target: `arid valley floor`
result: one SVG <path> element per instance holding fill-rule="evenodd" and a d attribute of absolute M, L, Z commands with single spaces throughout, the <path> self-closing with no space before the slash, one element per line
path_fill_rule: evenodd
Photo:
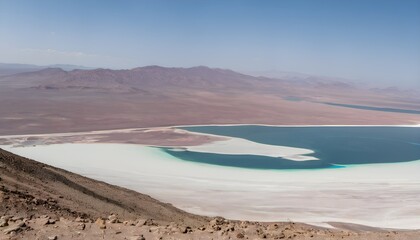
<path fill-rule="evenodd" d="M 172 127 L 182 125 L 241 124 L 296 125 L 420 125 L 420 95 L 418 90 L 404 90 L 393 88 L 368 88 L 343 81 L 311 77 L 300 79 L 278 79 L 250 76 L 228 70 L 203 67 L 183 68 L 167 68 L 155 66 L 125 70 L 102 69 L 65 71 L 57 67 L 0 76 L 0 145 L 26 146 L 71 143 L 113 143 L 136 144 L 148 146 L 192 146 L 223 140 L 219 137 L 189 133 Z M 0 239 L 265 239 L 357 239 L 378 240 L 387 239 L 420 240 L 420 232 L 416 230 L 383 229 L 343 222 L 329 223 L 335 228 L 327 228 L 292 222 L 264 222 L 229 220 L 222 218 L 195 215 L 176 208 L 169 203 L 163 203 L 150 196 L 103 182 L 87 178 L 68 171 L 18 156 L 0 149 Z"/>

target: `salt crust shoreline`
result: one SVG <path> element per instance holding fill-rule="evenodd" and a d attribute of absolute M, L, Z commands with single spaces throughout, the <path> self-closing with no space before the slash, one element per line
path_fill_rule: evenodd
<path fill-rule="evenodd" d="M 194 152 L 209 153 L 217 154 L 240 155 L 255 155 L 273 157 L 277 158 L 278 157 L 294 161 L 298 161 L 319 160 L 318 158 L 306 155 L 314 153 L 314 151 L 308 149 L 292 147 L 273 145 L 263 144 L 251 141 L 245 139 L 232 137 L 228 137 L 227 140 L 216 141 L 200 145 L 192 146 L 186 146 L 179 148 L 174 149 L 182 149 Z M 209 135 L 212 136 L 220 136 L 218 135 Z"/>
<path fill-rule="evenodd" d="M 46 134 L 33 134 L 0 136 L 0 139 L 30 137 L 61 137 L 83 135 L 110 134 L 111 133 L 129 133 L 136 131 L 143 130 L 144 132 L 155 131 L 160 131 L 171 130 L 180 133 L 187 133 L 193 135 L 210 136 L 220 140 L 215 140 L 209 143 L 198 145 L 177 147 L 172 150 L 180 150 L 182 149 L 195 152 L 220 154 L 243 155 L 256 155 L 272 157 L 279 157 L 294 161 L 304 161 L 319 160 L 318 158 L 306 155 L 314 153 L 312 150 L 308 149 L 292 147 L 264 144 L 255 142 L 240 138 L 231 137 L 185 130 L 179 128 L 186 127 L 215 126 L 258 126 L 281 127 L 420 127 L 420 124 L 416 125 L 277 125 L 255 124 L 212 124 L 208 125 L 181 125 L 165 127 L 139 128 L 135 128 L 79 132 L 54 133 Z M 171 147 L 173 146 L 146 144 L 140 144 L 140 145 L 156 147 Z"/>
<path fill-rule="evenodd" d="M 420 161 L 394 164 L 373 164 L 353 166 L 340 169 L 302 170 L 257 170 L 226 167 L 195 163 L 180 160 L 157 148 L 128 144 L 96 143 L 92 144 L 68 144 L 42 145 L 34 147 L 24 147 L 0 146 L 6 150 L 48 164 L 92 178 L 144 193 L 192 213 L 213 216 L 219 215 L 231 219 L 263 221 L 292 221 L 323 225 L 329 222 L 345 222 L 385 228 L 418 229 L 420 225 L 418 200 L 420 196 Z"/>
<path fill-rule="evenodd" d="M 258 126 L 281 127 L 420 127 L 420 124 L 407 125 L 279 125 L 259 124 L 255 124 L 249 123 L 251 124 L 210 124 L 188 125 L 178 125 L 158 127 L 129 128 L 105 130 L 84 131 L 76 132 L 50 133 L 42 134 L 28 134 L 6 135 L 0 136 L 0 138 L 30 137 L 55 136 L 65 136 L 82 135 L 80 134 L 89 135 L 101 134 L 112 133 L 121 133 L 134 131 L 139 130 L 157 130 L 161 129 L 161 130 L 177 128 L 186 127 L 216 126 Z"/>
<path fill-rule="evenodd" d="M 9 145 L 0 146 L 4 149 L 26 157 L 92 178 L 148 194 L 162 201 L 171 203 L 175 206 L 192 213 L 213 216 L 219 215 L 232 219 L 263 221 L 293 221 L 309 223 L 315 225 L 328 226 L 328 222 L 345 222 L 385 228 L 418 229 L 420 208 L 417 201 L 420 197 L 420 161 L 394 164 L 368 164 L 348 167 L 341 169 L 303 170 L 253 170 L 218 166 L 182 161 L 156 148 L 144 145 L 101 143 L 91 143 L 87 144 L 61 144 L 14 148 Z M 169 129 L 201 135 L 212 135 L 175 128 L 189 126 L 174 126 L 176 127 L 138 128 L 70 133 L 0 136 L 0 138 L 44 136 L 64 136 L 131 132 L 137 130 L 165 130 Z M 361 125 L 324 125 L 284 126 L 275 127 L 349 127 Z M 368 127 L 380 126 L 395 127 L 420 127 L 420 125 L 362 125 Z M 226 140 L 210 143 L 214 144 L 226 141 L 232 141 L 232 137 Z M 83 152 L 83 157 L 78 156 L 77 152 Z M 216 126 L 236 126 L 234 125 L 212 125 Z M 199 146 L 190 148 L 200 150 Z"/>

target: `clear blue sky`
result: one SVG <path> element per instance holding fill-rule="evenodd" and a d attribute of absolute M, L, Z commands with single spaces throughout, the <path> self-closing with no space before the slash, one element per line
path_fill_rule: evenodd
<path fill-rule="evenodd" d="M 248 72 L 259 71 L 288 71 L 340 77 L 392 85 L 420 86 L 420 0 L 253 0 L 215 0 L 166 0 L 134 1 L 76 0 L 72 1 L 56 0 L 0 0 L 0 62 L 31 63 L 40 65 L 58 63 L 76 64 L 96 67 L 127 68 L 154 64 L 166 66 L 185 67 L 200 65 L 225 68 Z"/>

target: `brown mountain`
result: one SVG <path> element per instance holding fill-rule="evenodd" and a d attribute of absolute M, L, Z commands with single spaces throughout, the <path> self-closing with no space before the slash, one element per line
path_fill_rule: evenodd
<path fill-rule="evenodd" d="M 420 110 L 420 95 L 404 95 L 393 93 L 396 91 L 382 91 L 360 88 L 345 82 L 309 76 L 278 79 L 251 76 L 224 69 L 215 69 L 202 66 L 189 68 L 169 68 L 157 66 L 149 66 L 126 70 L 118 70 L 102 69 L 65 71 L 59 68 L 52 68 L 0 77 L 0 134 L 57 132 L 135 127 L 145 127 L 192 124 L 258 123 L 265 124 L 420 124 L 420 114 L 414 114 L 380 111 L 380 108 Z M 363 106 L 372 106 L 371 110 L 363 109 Z"/>
<path fill-rule="evenodd" d="M 118 70 L 102 69 L 65 71 L 59 68 L 49 68 L 38 71 L 18 74 L 1 78 L 1 82 L 10 84 L 19 83 L 19 87 L 28 87 L 48 89 L 98 89 L 121 90 L 137 90 L 182 88 L 187 89 L 199 89 L 208 91 L 215 90 L 250 90 L 254 91 L 259 90 L 267 90 L 275 88 L 280 89 L 292 85 L 303 87 L 335 87 L 352 88 L 349 84 L 336 81 L 313 79 L 276 79 L 261 77 L 255 77 L 224 69 L 214 69 L 202 66 L 187 68 L 168 68 L 157 66 L 148 66 L 125 70 Z"/>

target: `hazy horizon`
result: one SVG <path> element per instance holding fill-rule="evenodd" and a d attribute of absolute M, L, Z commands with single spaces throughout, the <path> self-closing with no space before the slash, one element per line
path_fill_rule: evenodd
<path fill-rule="evenodd" d="M 385 86 L 420 87 L 420 1 L 375 0 L 342 2 L 328 0 L 308 1 L 193 1 L 189 0 L 171 1 L 73 1 L 69 2 L 45 1 L 13 1 L 5 0 L 0 2 L 0 62 L 43 65 L 60 64 L 71 64 L 92 67 L 115 68 L 130 68 L 149 65 L 176 67 L 188 67 L 202 65 L 233 70 L 246 73 L 257 72 L 292 72 L 344 78 L 368 84 L 380 84 Z"/>

